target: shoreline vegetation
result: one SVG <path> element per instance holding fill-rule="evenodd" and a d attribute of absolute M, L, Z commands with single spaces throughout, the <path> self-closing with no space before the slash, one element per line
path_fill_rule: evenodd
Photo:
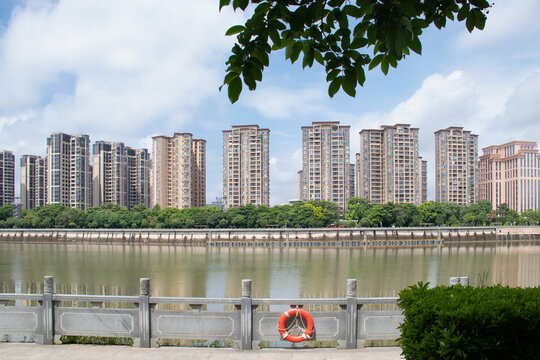
<path fill-rule="evenodd" d="M 150 208 L 139 205 L 129 210 L 118 205 L 108 204 L 85 210 L 76 209 L 57 204 L 44 206 L 31 210 L 23 210 L 20 219 L 13 217 L 13 205 L 0 206 L 0 228 L 10 229 L 17 228 L 40 229 L 44 228 L 89 229 L 213 229 L 302 228 L 347 227 L 408 227 L 431 226 L 480 226 L 503 225 L 538 225 L 540 221 L 540 211 L 527 210 L 520 214 L 512 209 L 506 204 L 501 204 L 496 210 L 492 210 L 492 204 L 484 199 L 470 206 L 461 206 L 454 204 L 429 201 L 417 206 L 413 204 L 395 204 L 391 202 L 384 204 L 374 204 L 363 198 L 351 198 L 348 203 L 348 211 L 343 215 L 336 204 L 325 201 L 296 202 L 286 205 L 277 205 L 272 207 L 248 205 L 225 210 L 212 206 L 182 209 L 170 208 L 161 209 L 157 206 Z"/>

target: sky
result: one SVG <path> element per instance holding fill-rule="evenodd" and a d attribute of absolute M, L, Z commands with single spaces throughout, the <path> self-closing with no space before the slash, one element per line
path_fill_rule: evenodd
<path fill-rule="evenodd" d="M 540 24 L 537 20 L 537 0 L 495 0 L 484 31 L 467 32 L 464 23 L 450 23 L 445 30 L 429 29 L 422 36 L 423 55 L 410 55 L 385 77 L 378 68 L 369 72 L 364 87 L 357 89 L 356 99 L 341 92 L 332 99 L 328 97 L 324 69 L 318 65 L 302 71 L 301 62 L 290 65 L 283 52 L 274 53 L 255 92 L 244 90 L 238 102 L 230 105 L 225 91 L 218 92 L 225 73 L 225 63 L 235 38 L 223 36 L 230 26 L 243 23 L 247 16 L 228 7 L 219 12 L 217 0 L 0 0 L 0 150 L 12 150 L 16 157 L 16 179 L 20 178 L 19 158 L 26 154 L 45 155 L 47 137 L 53 132 L 89 135 L 92 143 L 99 140 L 122 142 L 131 147 L 151 149 L 151 137 L 158 135 L 172 136 L 174 132 L 192 132 L 195 138 L 207 139 L 207 203 L 222 195 L 222 132 L 233 125 L 254 124 L 270 129 L 270 187 L 271 205 L 282 204 L 297 198 L 297 171 L 301 169 L 301 127 L 316 121 L 338 121 L 351 127 L 351 163 L 359 149 L 359 131 L 399 123 L 408 123 L 420 129 L 420 154 L 428 163 L 428 199 L 434 199 L 434 132 L 449 126 L 461 126 L 479 135 L 479 148 L 516 140 L 540 141 Z"/>

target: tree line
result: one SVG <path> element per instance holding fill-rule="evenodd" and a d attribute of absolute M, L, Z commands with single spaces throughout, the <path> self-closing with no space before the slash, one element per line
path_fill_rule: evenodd
<path fill-rule="evenodd" d="M 492 210 L 492 202 L 485 200 L 481 200 L 476 204 L 468 206 L 462 206 L 451 203 L 441 203 L 432 201 L 424 202 L 418 206 L 409 203 L 397 204 L 390 202 L 383 204 L 370 203 L 366 198 L 351 198 L 348 203 L 349 210 L 344 219 L 356 221 L 359 227 L 394 227 L 441 226 L 479 226 L 502 225 L 538 225 L 540 221 L 540 211 L 528 210 L 524 211 L 520 214 L 516 211 L 509 208 L 506 203 L 500 204 L 496 210 Z"/>
<path fill-rule="evenodd" d="M 0 228 L 108 228 L 112 229 L 163 228 L 176 228 L 180 229 L 195 228 L 312 228 L 336 226 L 357 227 L 407 227 L 430 226 L 479 226 L 502 225 L 538 225 L 540 221 L 540 211 L 527 210 L 520 214 L 509 208 L 507 204 L 501 204 L 496 210 L 492 210 L 492 204 L 484 199 L 470 206 L 461 206 L 454 204 L 429 201 L 417 206 L 413 204 L 395 204 L 391 202 L 384 204 L 372 203 L 362 198 L 351 198 L 348 203 L 348 212 L 343 215 L 336 204 L 324 201 L 295 202 L 289 205 L 280 205 L 271 207 L 248 205 L 224 210 L 211 206 L 184 209 L 135 206 L 132 210 L 113 204 L 107 204 L 84 211 L 60 205 L 47 205 L 31 210 L 23 210 L 20 219 L 13 218 L 13 209 L 11 205 L 0 206 Z"/>
<path fill-rule="evenodd" d="M 108 228 L 112 229 L 159 228 L 256 228 L 281 227 L 304 228 L 327 227 L 339 221 L 340 211 L 336 204 L 325 201 L 308 201 L 270 207 L 249 205 L 232 208 L 225 210 L 212 206 L 185 209 L 169 208 L 160 209 L 158 205 L 149 209 L 140 204 L 131 209 L 112 204 L 106 204 L 99 207 L 90 208 L 85 211 L 63 206 L 58 204 L 42 206 L 32 210 L 23 210 L 20 219 L 13 218 L 13 209 L 11 205 L 0 207 L 0 228 Z"/>

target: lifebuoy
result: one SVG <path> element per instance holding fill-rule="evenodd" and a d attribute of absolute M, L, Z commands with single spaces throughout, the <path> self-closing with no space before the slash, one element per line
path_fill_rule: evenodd
<path fill-rule="evenodd" d="M 282 338 L 283 339 L 294 343 L 301 342 L 308 340 L 312 337 L 314 326 L 313 318 L 307 311 L 297 307 L 296 308 L 292 308 L 287 311 L 283 313 L 279 319 L 278 325 L 278 329 Z M 287 320 L 293 316 L 296 318 L 300 318 L 305 320 L 305 328 L 302 334 L 296 336 L 289 333 L 285 325 Z"/>

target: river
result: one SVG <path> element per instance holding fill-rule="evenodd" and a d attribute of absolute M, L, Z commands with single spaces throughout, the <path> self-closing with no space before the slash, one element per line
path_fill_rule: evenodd
<path fill-rule="evenodd" d="M 485 285 L 500 284 L 512 286 L 528 287 L 540 285 L 540 245 L 522 245 L 502 246 L 488 245 L 416 248 L 234 248 L 171 246 L 1 243 L 0 248 L 0 292 L 41 292 L 43 275 L 54 275 L 57 293 L 124 295 L 138 295 L 139 277 L 151 277 L 151 294 L 156 296 L 215 297 L 241 297 L 241 279 L 249 278 L 253 280 L 253 297 L 343 297 L 346 290 L 346 278 L 358 278 L 358 297 L 397 296 L 399 290 L 421 281 L 436 285 L 447 285 L 450 276 L 469 276 L 472 285 Z"/>

